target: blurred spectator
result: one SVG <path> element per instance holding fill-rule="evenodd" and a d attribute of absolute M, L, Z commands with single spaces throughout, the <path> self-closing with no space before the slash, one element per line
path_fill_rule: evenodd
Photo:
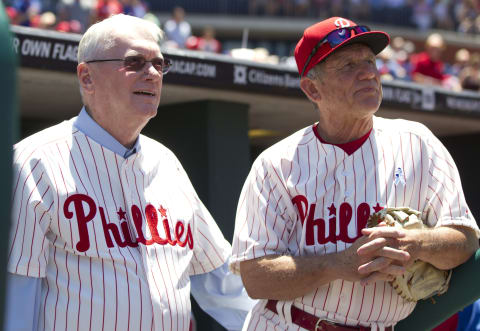
<path fill-rule="evenodd" d="M 456 29 L 460 32 L 471 33 L 473 32 L 474 23 L 475 19 L 479 16 L 480 13 L 474 2 L 476 0 L 461 0 L 454 8 L 455 17 L 458 23 L 458 28 Z"/>
<path fill-rule="evenodd" d="M 210 26 L 206 26 L 203 31 L 203 33 L 201 37 L 192 36 L 187 39 L 186 46 L 188 49 L 197 50 L 208 52 L 219 53 L 221 52 L 221 44 L 215 37 L 215 30 Z"/>
<path fill-rule="evenodd" d="M 473 33 L 477 34 L 480 33 L 480 15 L 478 16 L 477 16 L 474 22 L 473 26 L 474 30 Z"/>
<path fill-rule="evenodd" d="M 435 28 L 447 30 L 454 30 L 454 23 L 451 14 L 451 5 L 450 0 L 435 0 L 432 13 L 433 15 L 433 23 Z"/>
<path fill-rule="evenodd" d="M 385 19 L 385 23 L 389 24 L 398 25 L 410 25 L 410 19 L 412 16 L 412 10 L 410 2 L 406 0 L 384 0 L 384 11 L 382 15 Z"/>
<path fill-rule="evenodd" d="M 278 6 L 275 0 L 249 0 L 249 6 L 248 10 L 250 15 L 266 15 L 271 16 L 276 15 Z"/>
<path fill-rule="evenodd" d="M 40 15 L 40 16 L 37 27 L 41 29 L 47 29 L 51 30 L 55 29 L 56 21 L 56 15 L 52 12 L 47 11 Z"/>
<path fill-rule="evenodd" d="M 456 51 L 453 65 L 447 67 L 446 72 L 451 75 L 458 76 L 461 71 L 469 64 L 470 58 L 470 53 L 467 49 L 463 48 Z"/>
<path fill-rule="evenodd" d="M 310 11 L 313 17 L 324 17 L 329 16 L 328 14 L 328 10 L 330 5 L 330 1 L 328 0 L 311 0 L 311 6 Z"/>
<path fill-rule="evenodd" d="M 122 0 L 123 8 L 123 12 L 124 14 L 138 17 L 143 18 L 147 12 L 147 5 L 143 2 L 140 0 Z"/>
<path fill-rule="evenodd" d="M 310 1 L 308 0 L 293 0 L 293 7 L 294 5 L 293 11 L 295 16 L 308 16 L 308 14 L 310 7 Z M 287 14 L 290 12 L 289 5 L 289 1 L 284 1 L 285 14 Z"/>
<path fill-rule="evenodd" d="M 460 71 L 459 75 L 459 79 L 462 89 L 475 91 L 480 92 L 480 53 L 475 53 L 471 55 L 469 63 Z"/>
<path fill-rule="evenodd" d="M 394 60 L 394 50 L 389 46 L 387 46 L 384 50 L 377 55 L 376 60 L 376 65 L 380 74 L 382 80 L 391 80 L 395 79 L 394 74 L 391 69 L 391 64 Z"/>
<path fill-rule="evenodd" d="M 10 24 L 14 25 L 18 25 L 20 24 L 20 20 L 18 12 L 14 7 L 13 7 L 10 6 L 5 8 L 7 15 L 9 19 Z"/>
<path fill-rule="evenodd" d="M 412 17 L 414 25 L 420 30 L 425 31 L 431 28 L 432 24 L 432 8 L 429 0 L 416 0 L 413 6 L 413 15 Z"/>
<path fill-rule="evenodd" d="M 121 3 L 117 0 L 97 0 L 97 4 L 96 4 L 93 16 L 93 21 L 92 23 L 104 20 L 104 19 L 116 14 L 123 13 L 123 7 Z"/>
<path fill-rule="evenodd" d="M 382 23 L 386 22 L 384 12 L 385 5 L 383 0 L 369 0 L 370 18 L 373 22 L 374 21 Z"/>
<path fill-rule="evenodd" d="M 370 11 L 369 4 L 368 0 L 352 0 L 348 1 L 350 2 L 348 6 L 349 10 L 349 15 L 347 15 L 353 19 L 363 20 L 364 21 L 369 19 L 370 15 L 369 16 Z"/>
<path fill-rule="evenodd" d="M 42 9 L 42 5 L 40 0 L 13 0 L 12 6 L 16 12 L 15 20 L 17 25 L 29 26 L 34 27 L 37 23 Z"/>
<path fill-rule="evenodd" d="M 94 4 L 92 0 L 63 0 L 58 2 L 57 9 L 57 19 L 61 22 L 67 22 L 69 31 L 63 31 L 66 32 L 71 32 L 82 33 L 88 28 L 91 23 L 92 17 L 91 17 Z M 62 31 L 67 26 L 63 23 L 63 27 L 59 29 Z M 80 27 L 77 25 L 80 24 Z"/>
<path fill-rule="evenodd" d="M 231 49 L 230 54 L 233 58 L 247 60 L 263 63 L 275 64 L 279 64 L 280 60 L 278 56 L 274 55 L 270 55 L 268 49 L 260 47 L 254 49 L 244 48 Z"/>
<path fill-rule="evenodd" d="M 413 67 L 412 76 L 413 81 L 420 83 L 425 83 L 433 85 L 442 85 L 442 81 L 446 78 L 444 71 L 444 63 L 442 60 L 442 56 L 445 49 L 445 44 L 442 36 L 437 33 L 432 33 L 427 39 L 425 45 L 425 51 L 418 54 L 412 55 L 411 59 Z"/>
<path fill-rule="evenodd" d="M 409 80 L 408 73 L 405 61 L 401 61 L 397 58 L 400 53 L 395 51 L 391 46 L 387 46 L 382 52 L 378 54 L 377 59 L 377 67 L 381 76 L 382 80 L 391 80 L 396 79 L 405 80 Z"/>
<path fill-rule="evenodd" d="M 191 27 L 189 23 L 185 19 L 185 10 L 181 7 L 174 7 L 172 14 L 172 18 L 165 22 L 164 29 L 167 38 L 170 42 L 168 44 L 169 47 L 185 48 L 186 43 L 187 39 L 191 36 Z"/>
<path fill-rule="evenodd" d="M 330 14 L 329 12 L 328 16 L 337 16 L 341 17 L 346 15 L 344 15 L 345 1 L 347 0 L 330 0 Z"/>

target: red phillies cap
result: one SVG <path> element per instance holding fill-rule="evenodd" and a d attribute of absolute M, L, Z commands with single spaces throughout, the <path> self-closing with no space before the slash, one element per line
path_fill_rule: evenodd
<path fill-rule="evenodd" d="M 336 39 L 341 42 L 333 47 L 329 42 L 322 43 L 327 36 L 332 32 L 338 29 L 350 28 L 357 27 L 357 24 L 350 20 L 339 17 L 332 17 L 306 28 L 302 37 L 296 46 L 294 55 L 297 65 L 298 71 L 301 76 L 305 76 L 315 65 L 319 63 L 336 50 L 343 46 L 355 43 L 360 43 L 365 44 L 371 48 L 375 55 L 379 53 L 389 44 L 390 38 L 388 34 L 382 31 L 363 31 L 359 34 L 355 31 L 351 33 L 349 38 L 341 39 Z"/>

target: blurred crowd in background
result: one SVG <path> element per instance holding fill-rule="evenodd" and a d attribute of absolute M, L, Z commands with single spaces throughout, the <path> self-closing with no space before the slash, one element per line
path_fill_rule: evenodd
<path fill-rule="evenodd" d="M 122 12 L 133 15 L 143 17 L 149 10 L 153 12 L 168 11 L 175 6 L 181 6 L 189 12 L 196 13 L 232 15 L 243 15 L 309 17 L 314 18 L 318 17 L 341 16 L 364 21 L 416 28 L 422 30 L 427 30 L 433 28 L 474 34 L 480 32 L 480 0 L 211 0 L 207 1 L 189 0 L 178 1 L 168 0 L 159 1 L 127 0 L 2 0 L 10 9 L 20 24 L 25 24 L 31 15 L 35 16 L 47 11 L 56 13 L 58 21 L 64 21 L 72 16 L 82 25 L 72 27 L 83 31 L 96 19 L 104 17 L 109 14 Z"/>
<path fill-rule="evenodd" d="M 261 14 L 274 16 L 278 15 L 308 17 L 340 16 L 372 22 L 390 24 L 398 26 L 414 27 L 423 30 L 434 28 L 448 30 L 454 30 L 467 33 L 480 33 L 480 0 L 475 0 L 249 0 L 249 14 Z"/>
<path fill-rule="evenodd" d="M 380 23 L 395 26 L 403 26 L 418 30 L 427 30 L 433 28 L 444 30 L 455 30 L 462 33 L 480 33 L 480 0 L 270 0 L 237 0 L 181 1 L 165 0 L 161 2 L 137 0 L 2 0 L 6 7 L 8 15 L 12 24 L 75 33 L 83 33 L 91 24 L 114 14 L 122 13 L 147 19 L 162 27 L 166 35 L 165 47 L 180 48 L 227 54 L 237 58 L 296 67 L 290 50 L 279 53 L 270 47 L 240 47 L 239 42 L 224 41 L 224 46 L 215 36 L 214 27 L 207 26 L 197 35 L 193 35 L 185 9 L 174 5 L 180 2 L 189 12 L 228 15 L 318 17 L 335 16 L 344 16 L 358 21 Z M 409 81 L 440 86 L 456 91 L 465 90 L 480 91 L 480 53 L 473 53 L 466 49 L 460 49 L 456 52 L 454 60 L 447 63 L 444 56 L 446 45 L 441 34 L 433 33 L 427 39 L 422 49 L 416 49 L 414 43 L 401 37 L 393 38 L 391 45 L 378 56 L 377 64 L 383 79 Z M 170 11 L 172 16 L 164 22 L 160 21 L 155 13 Z"/>

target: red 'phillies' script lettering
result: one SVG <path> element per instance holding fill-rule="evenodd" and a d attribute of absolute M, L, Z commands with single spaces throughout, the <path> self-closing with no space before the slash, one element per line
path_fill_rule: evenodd
<path fill-rule="evenodd" d="M 76 249 L 81 252 L 88 250 L 90 246 L 88 231 L 87 227 L 87 223 L 93 219 L 96 213 L 96 206 L 94 200 L 87 195 L 81 194 L 74 194 L 66 199 L 63 210 L 64 210 L 64 214 L 67 219 L 71 219 L 74 215 L 73 212 L 69 211 L 69 206 L 73 201 L 75 213 L 77 218 L 77 225 L 78 227 L 80 240 L 76 245 Z M 85 211 L 83 207 L 83 202 L 87 203 L 89 208 L 89 213 L 85 216 Z"/>
<path fill-rule="evenodd" d="M 187 224 L 186 232 L 184 223 L 178 219 L 174 228 L 175 239 L 172 239 L 172 232 L 168 218 L 163 218 L 162 223 L 166 238 L 162 238 L 158 231 L 158 215 L 156 209 L 153 205 L 148 204 L 145 209 L 146 221 L 152 237 L 151 239 L 146 239 L 144 235 L 142 227 L 144 223 L 141 211 L 137 205 L 131 205 L 131 214 L 137 235 L 135 242 L 131 238 L 127 222 L 121 222 L 119 230 L 118 226 L 114 223 L 108 222 L 103 207 L 98 207 L 99 211 L 107 247 L 111 248 L 115 246 L 114 241 L 118 247 L 137 247 L 139 243 L 145 245 L 150 245 L 155 244 L 164 245 L 168 244 L 174 246 L 178 244 L 180 247 L 184 247 L 188 244 L 189 249 L 193 249 L 193 235 L 189 224 Z M 84 252 L 88 250 L 90 245 L 87 223 L 93 219 L 96 215 L 97 207 L 94 200 L 87 195 L 81 194 L 74 194 L 66 199 L 64 206 L 64 214 L 67 219 L 71 219 L 76 215 L 80 239 L 76 245 L 76 249 L 80 252 Z M 88 204 L 88 214 L 86 214 L 83 203 Z M 74 207 L 74 212 L 70 211 L 69 206 L 73 203 Z M 123 235 L 124 240 L 120 234 L 120 230 Z M 184 239 L 181 238 L 185 235 Z"/>
<path fill-rule="evenodd" d="M 347 243 L 352 243 L 362 236 L 361 231 L 365 227 L 371 212 L 370 206 L 364 202 L 357 206 L 357 231 L 355 237 L 349 237 L 348 232 L 348 228 L 353 216 L 353 207 L 347 202 L 342 203 L 338 210 L 338 215 L 335 214 L 336 210 L 335 206 L 329 207 L 334 212 L 329 215 L 328 224 L 328 236 L 326 232 L 326 221 L 322 218 L 315 219 L 316 202 L 309 205 L 307 198 L 302 195 L 297 195 L 292 199 L 292 203 L 297 207 L 302 225 L 305 227 L 305 241 L 307 246 L 315 245 L 315 228 L 317 235 L 317 243 L 324 244 L 328 242 L 335 243 L 339 241 Z M 337 215 L 338 221 L 339 235 L 336 235 L 337 225 Z"/>

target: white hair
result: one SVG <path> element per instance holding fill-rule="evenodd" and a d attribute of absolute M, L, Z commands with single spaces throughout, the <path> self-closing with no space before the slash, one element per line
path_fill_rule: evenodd
<path fill-rule="evenodd" d="M 311 68 L 307 74 L 306 73 L 306 77 L 307 77 L 313 80 L 319 79 L 321 77 L 321 73 L 322 71 L 321 66 L 322 62 L 320 62 L 320 63 Z"/>
<path fill-rule="evenodd" d="M 136 27 L 141 27 L 147 31 L 150 32 L 155 41 L 159 44 L 163 40 L 164 34 L 162 30 L 157 25 L 152 22 L 137 17 L 121 14 L 117 14 L 94 24 L 86 31 L 81 39 L 79 44 L 77 57 L 78 63 L 84 62 L 95 59 L 101 54 L 115 46 L 117 36 L 119 31 L 130 31 Z"/>

